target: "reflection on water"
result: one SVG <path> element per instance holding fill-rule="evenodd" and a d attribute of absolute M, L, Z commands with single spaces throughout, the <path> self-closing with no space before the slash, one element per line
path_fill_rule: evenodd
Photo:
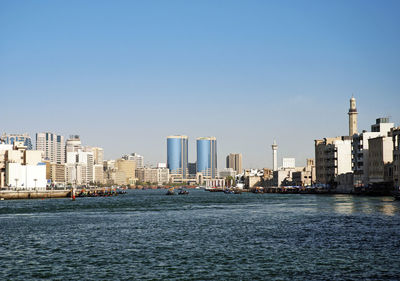
<path fill-rule="evenodd" d="M 350 214 L 354 212 L 354 203 L 353 198 L 352 196 L 344 195 L 335 195 L 334 198 L 334 208 L 337 213 L 346 214 Z"/>
<path fill-rule="evenodd" d="M 390 200 L 383 200 L 381 206 L 381 212 L 387 215 L 392 216 L 399 212 L 399 206 L 398 202 L 394 201 L 389 199 Z"/>
<path fill-rule="evenodd" d="M 336 212 L 342 214 L 348 215 L 356 213 L 369 214 L 380 213 L 391 216 L 395 215 L 396 213 L 400 213 L 399 202 L 394 201 L 391 197 L 364 197 L 348 195 L 333 195 L 333 207 Z"/>

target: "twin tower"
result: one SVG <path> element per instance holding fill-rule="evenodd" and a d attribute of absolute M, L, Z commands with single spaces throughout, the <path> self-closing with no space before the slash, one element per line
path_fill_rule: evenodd
<path fill-rule="evenodd" d="M 189 175 L 188 150 L 188 137 L 183 135 L 167 136 L 167 165 L 170 170 L 171 174 L 181 175 L 185 180 Z M 217 142 L 215 137 L 201 137 L 196 140 L 197 146 L 197 150 L 196 173 L 202 173 L 203 177 L 215 178 L 217 175 Z"/>
<path fill-rule="evenodd" d="M 358 134 L 358 123 L 357 118 L 358 114 L 356 106 L 356 100 L 353 95 L 350 100 L 350 108 L 348 113 L 349 117 L 349 135 L 351 138 L 354 134 Z M 278 169 L 277 160 L 277 154 L 278 144 L 277 146 L 275 139 L 272 145 L 273 161 L 273 171 L 275 171 Z"/>

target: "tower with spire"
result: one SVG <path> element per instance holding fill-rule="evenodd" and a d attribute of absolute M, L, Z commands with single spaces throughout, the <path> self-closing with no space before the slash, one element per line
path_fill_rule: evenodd
<path fill-rule="evenodd" d="M 356 107 L 356 100 L 353 95 L 350 100 L 350 108 L 348 113 L 349 117 L 349 136 L 353 136 L 353 135 L 358 133 L 357 124 L 357 117 L 358 113 Z"/>

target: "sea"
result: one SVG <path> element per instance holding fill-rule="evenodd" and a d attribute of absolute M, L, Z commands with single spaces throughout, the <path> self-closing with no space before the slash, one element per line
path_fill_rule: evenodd
<path fill-rule="evenodd" d="M 127 194 L 110 197 L 78 198 L 74 201 L 66 199 L 0 201 L 0 280 L 262 280 L 400 280 L 400 201 L 396 201 L 391 197 L 372 197 L 345 195 L 277 194 L 255 194 L 251 193 L 233 194 L 215 193 L 202 190 L 190 190 L 188 195 L 165 196 L 167 190 L 128 190 Z"/>

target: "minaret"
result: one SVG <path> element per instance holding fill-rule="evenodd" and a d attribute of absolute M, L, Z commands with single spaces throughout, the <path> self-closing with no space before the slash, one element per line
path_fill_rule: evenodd
<path fill-rule="evenodd" d="M 277 146 L 275 139 L 272 145 L 273 161 L 273 171 L 277 171 L 277 154 L 278 144 Z"/>
<path fill-rule="evenodd" d="M 353 135 L 358 133 L 357 124 L 357 117 L 358 113 L 356 107 L 356 100 L 353 95 L 352 98 L 350 100 L 350 108 L 348 113 L 349 117 L 349 136 L 353 136 Z"/>

